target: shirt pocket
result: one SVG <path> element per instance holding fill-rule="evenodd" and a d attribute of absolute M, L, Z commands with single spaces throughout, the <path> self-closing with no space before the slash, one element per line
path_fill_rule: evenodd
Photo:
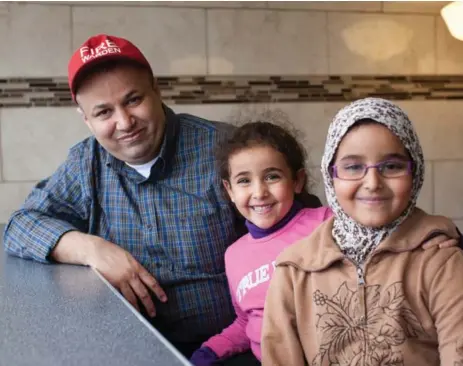
<path fill-rule="evenodd" d="M 224 259 L 224 255 L 227 248 L 235 239 L 234 217 L 232 209 L 227 205 L 221 205 L 218 207 L 205 207 L 200 209 L 196 209 L 192 215 L 176 216 L 171 218 L 177 222 L 176 230 L 171 230 L 167 232 L 168 237 L 165 241 L 166 245 L 166 250 L 173 264 L 174 270 L 181 270 L 193 273 L 218 274 L 225 272 Z"/>

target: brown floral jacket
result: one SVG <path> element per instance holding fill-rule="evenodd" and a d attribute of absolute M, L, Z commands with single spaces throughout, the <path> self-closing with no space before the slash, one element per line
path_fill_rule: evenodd
<path fill-rule="evenodd" d="M 351 261 L 345 258 L 331 236 L 333 219 L 326 221 L 310 236 L 290 247 L 280 255 L 266 299 L 262 339 L 262 361 L 264 366 L 297 366 L 301 365 L 360 366 L 392 365 L 449 366 L 463 365 L 463 250 L 456 248 L 422 250 L 421 246 L 433 233 L 442 232 L 450 237 L 459 238 L 454 223 L 443 217 L 431 216 L 416 208 L 411 216 L 370 255 L 361 273 Z"/>

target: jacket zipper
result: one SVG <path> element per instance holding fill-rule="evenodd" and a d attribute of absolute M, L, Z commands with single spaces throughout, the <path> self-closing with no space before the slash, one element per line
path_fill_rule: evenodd
<path fill-rule="evenodd" d="M 364 327 L 363 334 L 364 338 L 363 339 L 364 354 L 362 356 L 362 360 L 361 365 L 365 365 L 365 355 L 367 351 L 368 346 L 366 330 L 367 318 L 367 312 L 365 298 L 365 278 L 364 273 L 365 265 L 363 266 L 356 266 L 357 273 L 358 287 L 359 304 L 360 312 L 360 320 L 359 318 L 360 324 Z"/>
<path fill-rule="evenodd" d="M 360 316 L 360 321 L 362 325 L 366 324 L 366 314 L 365 293 L 365 283 L 364 270 L 361 266 L 357 266 L 356 269 L 357 269 L 358 291 L 359 298 Z"/>

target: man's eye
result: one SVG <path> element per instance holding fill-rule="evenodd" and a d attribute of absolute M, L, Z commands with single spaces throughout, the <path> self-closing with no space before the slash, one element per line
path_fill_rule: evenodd
<path fill-rule="evenodd" d="M 248 184 L 250 182 L 249 179 L 246 178 L 242 178 L 238 180 L 237 183 L 238 184 Z"/>
<path fill-rule="evenodd" d="M 98 117 L 105 117 L 109 116 L 110 110 L 108 109 L 104 109 L 102 110 L 98 112 L 97 112 L 95 116 Z"/>
<path fill-rule="evenodd" d="M 128 99 L 127 104 L 131 105 L 135 105 L 140 103 L 142 99 L 141 96 L 135 96 Z"/>

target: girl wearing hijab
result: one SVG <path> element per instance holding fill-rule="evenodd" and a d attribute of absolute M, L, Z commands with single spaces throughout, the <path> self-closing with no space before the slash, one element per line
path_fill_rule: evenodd
<path fill-rule="evenodd" d="M 355 102 L 339 111 L 329 129 L 322 164 L 322 171 L 328 203 L 333 212 L 333 217 L 321 224 L 311 235 L 285 250 L 279 257 L 266 299 L 262 337 L 262 360 L 264 366 L 335 365 L 363 366 L 390 365 L 463 365 L 463 252 L 457 247 L 422 250 L 421 245 L 437 235 L 443 235 L 457 239 L 459 235 L 455 225 L 447 218 L 429 215 L 415 206 L 424 178 L 424 160 L 420 143 L 410 120 L 400 108 L 388 101 L 376 98 L 367 98 Z"/>

